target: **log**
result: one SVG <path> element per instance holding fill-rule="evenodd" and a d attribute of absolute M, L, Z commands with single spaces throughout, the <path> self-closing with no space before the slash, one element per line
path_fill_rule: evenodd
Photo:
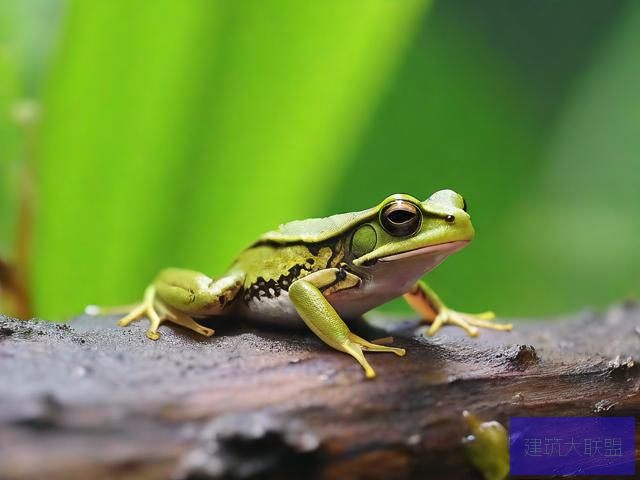
<path fill-rule="evenodd" d="M 115 327 L 116 317 L 80 317 L 65 325 L 0 317 L 0 479 L 90 479 L 347 478 L 444 478 L 457 479 L 484 478 L 471 461 L 462 440 L 470 429 L 461 412 L 467 410 L 483 420 L 495 420 L 508 428 L 510 416 L 637 416 L 640 412 L 640 378 L 637 360 L 640 349 L 640 305 L 626 302 L 601 313 L 586 310 L 572 316 L 543 321 L 516 322 L 512 333 L 483 331 L 477 339 L 468 338 L 458 328 L 446 328 L 434 337 L 424 337 L 425 329 L 414 319 L 394 323 L 379 315 L 371 321 L 377 327 L 359 326 L 371 338 L 393 334 L 396 344 L 407 349 L 406 357 L 376 353 L 366 354 L 379 376 L 369 381 L 353 358 L 331 349 L 307 332 L 258 329 L 237 319 L 220 319 L 210 325 L 217 331 L 213 338 L 200 337 L 183 329 L 163 325 L 161 339 L 153 343 L 144 336 L 146 322 L 137 322 L 127 328 Z"/>

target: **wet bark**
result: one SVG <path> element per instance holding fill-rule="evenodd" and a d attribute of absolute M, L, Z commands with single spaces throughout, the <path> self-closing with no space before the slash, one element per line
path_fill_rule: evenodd
<path fill-rule="evenodd" d="M 137 323 L 126 329 L 116 328 L 114 317 L 80 317 L 68 325 L 0 318 L 0 479 L 245 478 L 482 478 L 467 458 L 462 440 L 469 430 L 461 414 L 465 409 L 486 420 L 497 420 L 508 428 L 509 416 L 604 415 L 637 416 L 640 412 L 640 379 L 637 361 L 640 350 L 640 306 L 626 303 L 601 314 L 586 312 L 552 321 L 518 322 L 513 333 L 484 332 L 474 340 L 449 327 L 431 339 L 422 337 L 423 329 L 411 320 L 392 328 L 396 344 L 408 349 L 404 358 L 386 354 L 367 354 L 379 377 L 367 381 L 356 361 L 326 347 L 313 336 L 302 332 L 265 331 L 229 318 L 215 322 L 216 336 L 206 340 L 181 329 L 162 326 L 162 338 L 154 343 L 144 336 L 145 323 Z M 388 334 L 368 331 L 369 339 Z"/>

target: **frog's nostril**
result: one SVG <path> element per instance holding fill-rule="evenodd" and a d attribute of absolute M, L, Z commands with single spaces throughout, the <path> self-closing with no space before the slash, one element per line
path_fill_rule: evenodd
<path fill-rule="evenodd" d="M 453 223 L 455 220 L 455 216 L 451 215 L 447 215 L 445 218 L 445 221 L 449 223 Z"/>

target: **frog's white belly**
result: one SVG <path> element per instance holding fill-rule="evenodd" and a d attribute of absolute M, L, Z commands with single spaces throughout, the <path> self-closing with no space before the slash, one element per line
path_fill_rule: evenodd
<path fill-rule="evenodd" d="M 409 291 L 418 279 L 441 263 L 451 252 L 435 255 L 411 257 L 389 262 L 380 262 L 371 268 L 371 274 L 363 278 L 359 286 L 339 291 L 327 296 L 329 302 L 343 319 L 357 318 L 370 310 L 401 296 Z M 290 299 L 287 291 L 282 290 L 278 296 L 262 297 L 254 297 L 247 304 L 240 300 L 239 311 L 241 315 L 260 323 L 285 326 L 303 326 L 303 323 Z"/>
<path fill-rule="evenodd" d="M 290 326 L 305 326 L 302 320 L 299 316 L 289 297 L 288 292 L 283 290 L 279 296 L 265 297 L 257 297 L 253 298 L 247 303 L 242 302 L 239 308 L 239 314 L 256 322 L 273 325 Z"/>

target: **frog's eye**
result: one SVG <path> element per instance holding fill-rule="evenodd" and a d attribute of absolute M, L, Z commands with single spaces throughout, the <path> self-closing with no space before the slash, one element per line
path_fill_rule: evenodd
<path fill-rule="evenodd" d="M 380 214 L 380 222 L 384 229 L 390 234 L 394 236 L 409 236 L 415 234 L 420 228 L 422 221 L 422 212 L 417 206 L 410 202 L 402 200 L 397 200 L 386 205 L 382 210 Z"/>

